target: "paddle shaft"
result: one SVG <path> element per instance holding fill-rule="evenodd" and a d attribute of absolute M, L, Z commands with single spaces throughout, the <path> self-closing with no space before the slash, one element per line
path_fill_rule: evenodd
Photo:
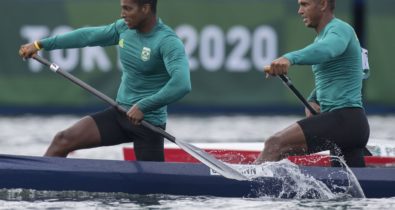
<path fill-rule="evenodd" d="M 33 55 L 32 58 L 43 64 L 47 66 L 54 72 L 61 75 L 67 79 L 93 94 L 102 100 L 106 102 L 117 109 L 122 112 L 127 113 L 127 110 L 112 99 L 106 95 L 102 93 L 86 83 L 65 71 L 64 71 L 56 64 L 52 63 L 46 59 L 41 57 L 37 55 Z M 172 142 L 175 143 L 175 137 L 171 135 L 162 129 L 158 127 L 151 124 L 144 120 L 142 120 L 141 123 L 143 126 L 155 132 L 160 134 Z"/>
<path fill-rule="evenodd" d="M 317 115 L 318 114 L 317 112 L 308 102 L 303 96 L 294 86 L 292 83 L 292 81 L 285 75 L 279 75 L 278 77 L 282 80 L 285 85 L 292 91 L 305 106 L 313 115 Z"/>
<path fill-rule="evenodd" d="M 283 81 L 283 82 L 297 97 L 305 106 L 313 115 L 317 115 L 318 113 L 307 101 L 303 96 L 294 86 L 291 80 L 284 74 L 280 75 L 277 76 Z M 264 68 L 264 72 L 266 72 L 266 74 L 270 74 L 271 68 L 270 66 L 265 66 Z"/>

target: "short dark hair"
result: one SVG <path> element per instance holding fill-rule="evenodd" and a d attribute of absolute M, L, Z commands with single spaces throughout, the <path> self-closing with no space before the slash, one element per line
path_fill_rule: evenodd
<path fill-rule="evenodd" d="M 149 4 L 151 7 L 152 12 L 155 14 L 156 14 L 157 8 L 157 0 L 136 0 L 139 5 Z"/>

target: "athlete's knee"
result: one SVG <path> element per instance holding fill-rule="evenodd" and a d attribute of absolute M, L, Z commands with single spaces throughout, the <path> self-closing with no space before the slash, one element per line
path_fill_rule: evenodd
<path fill-rule="evenodd" d="M 277 133 L 269 138 L 265 143 L 265 150 L 267 146 L 267 152 L 273 155 L 275 155 L 279 158 L 281 159 L 286 157 L 300 150 L 300 148 L 292 148 L 292 146 L 293 144 L 286 143 L 290 141 L 286 139 L 279 133 Z"/>
<path fill-rule="evenodd" d="M 264 149 L 265 149 L 267 153 L 271 154 L 275 154 L 280 155 L 281 151 L 282 144 L 281 137 L 278 135 L 276 134 L 270 137 L 265 141 L 265 145 Z"/>
<path fill-rule="evenodd" d="M 51 145 L 57 148 L 57 150 L 63 150 L 67 151 L 71 150 L 73 141 L 71 135 L 66 131 L 61 131 L 57 133 L 54 138 Z"/>
<path fill-rule="evenodd" d="M 55 137 L 54 135 L 53 143 L 56 143 L 58 145 L 67 145 L 68 140 L 67 137 L 66 133 L 65 131 L 61 131 L 57 133 L 56 133 Z"/>

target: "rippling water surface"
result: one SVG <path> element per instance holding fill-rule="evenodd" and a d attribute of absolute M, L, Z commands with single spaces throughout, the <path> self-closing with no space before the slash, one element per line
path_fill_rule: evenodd
<path fill-rule="evenodd" d="M 377 199 L 360 199 L 340 197 L 317 200 L 295 199 L 290 200 L 267 198 L 227 198 L 200 196 L 201 197 L 158 195 L 131 195 L 120 193 L 55 192 L 38 191 L 17 189 L 13 190 L 0 189 L 0 209 L 392 209 L 395 204 L 395 198 Z M 279 116 L 275 117 L 261 116 L 215 116 L 207 117 L 171 116 L 168 123 L 168 132 L 180 139 L 190 142 L 236 142 L 263 141 L 271 135 L 299 119 L 299 116 Z M 0 117 L 0 153 L 5 154 L 34 155 L 42 155 L 56 132 L 69 126 L 79 119 L 79 116 L 34 116 Z M 371 128 L 371 137 L 377 139 L 395 140 L 395 116 L 369 116 Z M 77 151 L 70 155 L 71 158 L 123 159 L 121 148 L 129 144 L 125 145 Z"/>

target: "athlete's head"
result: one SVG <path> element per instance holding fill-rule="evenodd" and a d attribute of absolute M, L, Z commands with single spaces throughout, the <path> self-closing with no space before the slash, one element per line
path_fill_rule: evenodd
<path fill-rule="evenodd" d="M 136 29 L 142 28 L 147 21 L 149 19 L 156 15 L 156 12 L 157 0 L 121 0 L 121 16 L 125 21 L 129 28 Z"/>
<path fill-rule="evenodd" d="M 298 0 L 299 8 L 298 13 L 302 16 L 304 24 L 308 27 L 315 28 L 318 26 L 322 19 L 324 17 L 328 14 L 333 14 L 333 12 L 335 8 L 335 0 Z"/>

